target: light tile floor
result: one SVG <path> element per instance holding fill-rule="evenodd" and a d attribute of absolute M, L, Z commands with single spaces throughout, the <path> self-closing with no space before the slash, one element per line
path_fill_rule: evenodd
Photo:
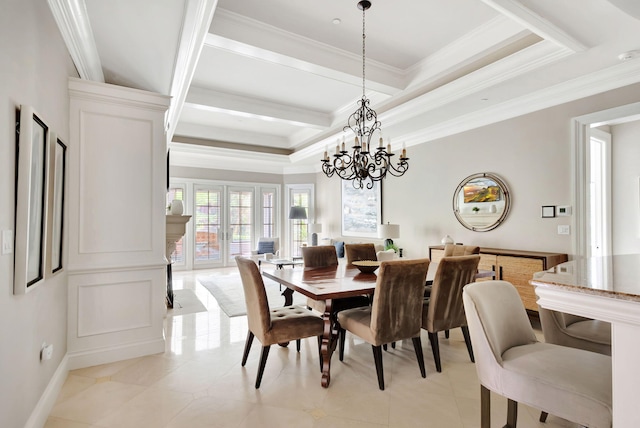
<path fill-rule="evenodd" d="M 336 355 L 332 361 L 332 381 L 328 390 L 321 387 L 316 339 L 305 339 L 300 353 L 296 353 L 294 345 L 287 348 L 275 346 L 271 350 L 260 390 L 253 388 L 261 346 L 255 340 L 245 368 L 240 365 L 247 328 L 246 317 L 227 317 L 207 290 L 197 282 L 196 276 L 236 272 L 228 269 L 174 272 L 174 288 L 192 289 L 209 311 L 175 316 L 169 314 L 165 321 L 166 351 L 161 354 L 76 370 L 70 373 L 44 428 L 63 428 L 115 427 L 119 428 L 278 427 L 403 427 L 470 428 L 480 427 L 480 389 L 474 365 L 470 362 L 460 329 L 452 330 L 450 339 L 440 339 L 443 373 L 436 372 L 427 335 L 423 333 L 422 341 L 427 371 L 426 379 L 421 378 L 411 342 L 407 341 L 384 353 L 385 391 L 379 390 L 370 346 L 348 334 L 344 362 L 340 362 Z M 538 423 L 538 410 L 520 405 L 517 427 L 578 427 L 550 414 L 546 424 Z M 506 399 L 492 394 L 492 427 L 502 427 L 506 420 Z"/>

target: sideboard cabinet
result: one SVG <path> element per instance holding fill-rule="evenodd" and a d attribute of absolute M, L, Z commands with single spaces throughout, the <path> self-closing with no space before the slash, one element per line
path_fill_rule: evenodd
<path fill-rule="evenodd" d="M 479 269 L 495 271 L 495 279 L 505 280 L 511 283 L 516 287 L 527 310 L 537 312 L 538 308 L 534 287 L 528 283 L 533 277 L 533 273 L 549 269 L 568 260 L 567 254 L 490 248 L 480 247 L 480 259 Z M 429 246 L 429 256 L 432 262 L 437 263 L 444 255 L 444 246 Z"/>

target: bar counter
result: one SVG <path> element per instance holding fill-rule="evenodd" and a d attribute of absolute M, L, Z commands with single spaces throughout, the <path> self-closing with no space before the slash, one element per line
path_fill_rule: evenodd
<path fill-rule="evenodd" d="M 546 308 L 610 322 L 612 327 L 613 403 L 613 427 L 640 427 L 640 413 L 637 409 L 637 393 L 640 388 L 640 365 L 637 361 L 640 357 L 640 254 L 606 257 L 582 258 L 560 264 L 546 271 L 536 273 L 530 282 L 535 288 L 539 306 Z"/>

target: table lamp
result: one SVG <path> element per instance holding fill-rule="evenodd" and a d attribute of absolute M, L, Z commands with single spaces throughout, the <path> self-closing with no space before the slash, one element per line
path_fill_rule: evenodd
<path fill-rule="evenodd" d="M 386 249 L 393 244 L 393 238 L 399 238 L 399 225 L 387 223 L 388 224 L 380 224 L 378 227 L 378 238 L 383 238 L 385 239 L 384 243 Z"/>
<path fill-rule="evenodd" d="M 322 224 L 314 223 L 313 223 L 309 225 L 309 232 L 311 232 L 312 233 L 311 238 L 311 242 L 312 246 L 317 246 L 318 244 L 318 233 L 322 233 Z"/>

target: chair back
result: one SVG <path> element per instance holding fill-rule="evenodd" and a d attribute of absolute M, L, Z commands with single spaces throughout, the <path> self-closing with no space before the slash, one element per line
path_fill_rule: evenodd
<path fill-rule="evenodd" d="M 273 242 L 273 249 L 272 253 L 275 254 L 279 251 L 279 238 L 275 237 L 261 237 L 258 239 L 258 243 L 255 251 L 259 251 L 261 248 L 261 242 Z"/>
<path fill-rule="evenodd" d="M 444 257 L 457 256 L 463 256 L 479 254 L 480 252 L 480 247 L 478 246 L 464 245 L 446 244 L 444 250 Z"/>
<path fill-rule="evenodd" d="M 383 344 L 419 336 L 421 328 L 421 315 L 425 281 L 430 261 L 429 259 L 416 259 L 414 260 L 405 260 L 383 261 L 380 266 L 371 311 L 371 322 L 370 326 L 376 343 Z"/>
<path fill-rule="evenodd" d="M 462 291 L 464 286 L 475 281 L 475 276 L 480 259 L 479 255 L 445 257 L 440 260 L 431 289 L 427 313 L 423 315 L 423 327 L 430 332 L 436 332 L 455 328 L 467 325 L 462 298 Z"/>
<path fill-rule="evenodd" d="M 304 265 L 306 267 L 322 267 L 338 265 L 338 261 L 336 249 L 334 245 L 320 245 L 322 246 L 301 247 Z"/>
<path fill-rule="evenodd" d="M 604 321 L 592 319 L 571 314 L 539 307 L 538 313 L 546 344 L 550 343 L 582 349 L 607 355 L 611 355 L 611 327 L 610 323 Z"/>
<path fill-rule="evenodd" d="M 538 341 L 528 318 L 520 296 L 514 286 L 506 281 L 490 280 L 492 281 L 474 282 L 464 287 L 463 300 L 470 333 L 474 349 L 478 374 L 492 370 L 482 370 L 491 364 L 501 364 L 503 353 L 513 347 L 535 343 Z M 488 379 L 488 385 L 481 378 L 481 383 L 488 387 L 493 383 Z M 478 356 L 478 348 L 483 355 Z"/>
<path fill-rule="evenodd" d="M 377 260 L 375 245 L 372 243 L 363 243 L 361 244 L 345 244 L 345 252 L 348 264 L 350 264 L 354 261 L 370 260 L 373 261 Z"/>
<path fill-rule="evenodd" d="M 269 306 L 267 296 L 262 277 L 256 264 L 253 260 L 245 258 L 241 256 L 236 256 L 235 258 L 239 271 L 243 287 L 246 305 L 249 330 L 263 343 L 265 335 L 271 328 L 271 319 Z"/>

